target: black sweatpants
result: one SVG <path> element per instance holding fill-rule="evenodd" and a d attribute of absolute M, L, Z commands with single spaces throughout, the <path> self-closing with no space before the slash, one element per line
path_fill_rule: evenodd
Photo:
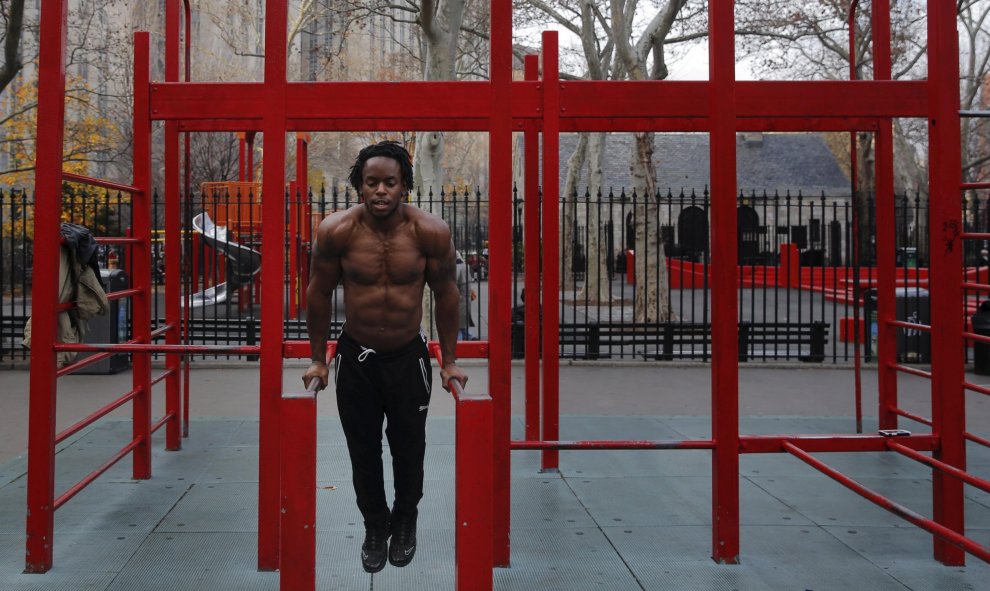
<path fill-rule="evenodd" d="M 421 335 L 397 350 L 383 353 L 362 346 L 343 331 L 339 337 L 335 367 L 335 380 L 338 409 L 353 469 L 353 483 L 359 509 L 363 516 L 366 527 L 380 527 L 386 523 L 389 513 L 384 487 L 382 448 L 382 425 L 387 418 L 386 434 L 392 455 L 395 494 L 394 509 L 396 515 L 415 517 L 423 491 L 426 418 L 431 395 L 432 375 L 425 336 Z"/>

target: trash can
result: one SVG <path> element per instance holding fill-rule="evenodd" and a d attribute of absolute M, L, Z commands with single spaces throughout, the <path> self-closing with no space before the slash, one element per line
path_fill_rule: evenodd
<path fill-rule="evenodd" d="M 972 331 L 976 334 L 982 336 L 990 337 L 990 300 L 984 300 L 979 306 L 975 314 L 971 317 Z M 973 341 L 973 350 L 974 372 L 979 375 L 990 375 L 990 344 L 978 341 Z"/>
<path fill-rule="evenodd" d="M 126 342 L 127 336 L 128 301 L 126 297 L 115 300 L 111 300 L 108 312 L 104 315 L 91 318 L 88 324 L 88 330 L 82 342 L 96 344 L 117 343 Z M 85 367 L 74 373 L 81 374 L 114 374 L 130 367 L 128 354 L 119 353 Z M 128 288 L 128 281 L 126 273 L 120 269 L 100 269 L 100 276 L 104 291 L 108 294 Z M 92 355 L 88 353 L 78 355 L 77 360 L 81 360 Z"/>
<path fill-rule="evenodd" d="M 895 289 L 895 319 L 916 324 L 930 325 L 929 291 L 918 287 L 901 287 Z M 896 333 L 896 353 L 898 362 L 929 363 L 931 358 L 930 333 L 922 330 L 897 328 Z M 878 345 L 877 297 L 876 289 L 870 289 L 864 293 L 864 309 L 869 346 L 866 349 L 866 360 L 871 361 L 877 359 Z"/>
<path fill-rule="evenodd" d="M 866 332 L 864 336 L 866 344 L 864 357 L 867 362 L 875 360 L 877 356 L 878 348 L 877 300 L 877 294 L 876 289 L 869 289 L 864 292 L 864 317 Z"/>
<path fill-rule="evenodd" d="M 917 287 L 903 287 L 895 289 L 896 309 L 896 319 L 911 323 L 926 325 L 931 325 L 930 315 L 929 296 L 928 290 Z M 899 361 L 918 363 L 931 363 L 931 343 L 930 332 L 916 329 L 898 329 L 897 334 L 897 356 Z"/>

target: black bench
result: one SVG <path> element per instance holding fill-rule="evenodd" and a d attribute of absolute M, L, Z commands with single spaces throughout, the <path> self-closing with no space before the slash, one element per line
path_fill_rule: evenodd
<path fill-rule="evenodd" d="M 559 334 L 562 357 L 590 360 L 623 356 L 623 348 L 633 348 L 632 357 L 640 356 L 662 360 L 687 359 L 698 359 L 706 361 L 711 358 L 711 323 L 602 323 L 586 322 L 561 324 Z M 824 362 L 828 327 L 826 322 L 814 321 L 802 323 L 760 323 L 740 322 L 739 327 L 739 361 L 744 362 L 756 358 L 798 359 L 805 362 Z M 522 358 L 524 353 L 524 323 L 517 321 L 512 325 L 512 349 L 514 358 Z"/>

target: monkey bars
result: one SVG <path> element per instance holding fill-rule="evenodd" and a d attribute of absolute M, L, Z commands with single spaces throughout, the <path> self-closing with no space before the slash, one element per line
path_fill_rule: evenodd
<path fill-rule="evenodd" d="M 273 228 L 287 227 L 284 204 L 286 133 L 290 131 L 409 130 L 488 131 L 490 176 L 489 391 L 493 403 L 492 565 L 509 566 L 509 453 L 512 448 L 540 447 L 544 469 L 557 469 L 559 449 L 618 446 L 699 447 L 712 450 L 712 558 L 722 564 L 739 562 L 739 453 L 890 450 L 884 436 L 739 435 L 736 251 L 736 131 L 868 131 L 875 134 L 876 148 L 880 429 L 895 430 L 899 416 L 929 423 L 932 432 L 898 439 L 899 445 L 934 453 L 933 499 L 936 559 L 952 566 L 964 563 L 955 536 L 964 534 L 962 482 L 955 471 L 965 471 L 965 440 L 986 441 L 965 431 L 961 309 L 962 295 L 960 190 L 983 186 L 960 183 L 958 53 L 953 2 L 928 0 L 928 80 L 890 81 L 890 0 L 873 2 L 874 81 L 735 81 L 733 5 L 728 1 L 709 2 L 710 81 L 561 81 L 558 74 L 556 33 L 544 33 L 541 56 L 525 59 L 525 80 L 512 81 L 511 1 L 491 0 L 489 82 L 287 82 L 287 0 L 266 1 L 264 82 L 257 83 L 189 83 L 189 51 L 186 55 L 186 82 L 179 82 L 179 0 L 166 0 L 165 82 L 151 81 L 149 34 L 135 34 L 134 167 L 134 271 L 134 343 L 88 349 L 134 351 L 134 378 L 133 399 L 135 437 L 117 457 L 134 453 L 136 478 L 150 477 L 150 351 L 166 351 L 169 441 L 178 446 L 179 357 L 193 348 L 181 342 L 179 263 L 180 132 L 210 131 L 262 132 L 265 138 L 262 217 Z M 558 138 L 561 131 L 629 131 L 698 131 L 710 134 L 712 290 L 712 440 L 692 442 L 566 442 L 559 439 L 558 289 L 559 285 Z M 52 564 L 56 379 L 55 352 L 70 349 L 55 343 L 59 195 L 63 180 L 80 180 L 61 171 L 65 84 L 66 0 L 43 0 L 39 81 L 35 287 L 31 365 L 31 412 L 27 560 L 29 572 L 45 572 Z M 898 408 L 896 356 L 895 287 L 892 118 L 923 117 L 929 121 L 932 364 L 931 373 L 932 419 L 918 417 Z M 282 360 L 305 346 L 283 341 L 283 315 L 268 313 L 261 318 L 260 373 L 259 569 L 272 571 L 279 566 L 282 381 Z M 523 132 L 526 149 L 526 289 L 538 295 L 526 303 L 526 351 L 538 351 L 542 329 L 543 360 L 531 353 L 526 360 L 526 442 L 510 443 L 510 309 L 512 298 L 512 132 Z M 152 345 L 149 314 L 150 226 L 147 198 L 151 176 L 151 122 L 165 121 L 166 275 L 166 345 Z M 262 238 L 262 308 L 283 310 L 284 246 L 281 233 L 269 233 Z M 459 544 L 457 561 L 488 561 Z M 542 215 L 534 197 L 538 184 L 545 190 Z M 458 512 L 473 498 L 458 489 Z M 458 448 L 476 449 L 473 442 L 458 441 Z M 538 178 L 541 134 L 543 177 Z"/>

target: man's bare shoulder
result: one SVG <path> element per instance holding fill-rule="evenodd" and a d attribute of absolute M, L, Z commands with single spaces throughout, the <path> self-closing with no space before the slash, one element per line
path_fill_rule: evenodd
<path fill-rule="evenodd" d="M 325 217 L 320 223 L 317 229 L 317 238 L 321 251 L 341 253 L 353 233 L 356 226 L 359 213 L 359 206 L 354 206 L 348 209 L 332 213 Z"/>
<path fill-rule="evenodd" d="M 431 251 L 440 246 L 446 246 L 451 241 L 451 232 L 449 226 L 441 217 L 411 205 L 407 204 L 407 214 L 414 227 L 418 239 L 423 248 Z"/>

